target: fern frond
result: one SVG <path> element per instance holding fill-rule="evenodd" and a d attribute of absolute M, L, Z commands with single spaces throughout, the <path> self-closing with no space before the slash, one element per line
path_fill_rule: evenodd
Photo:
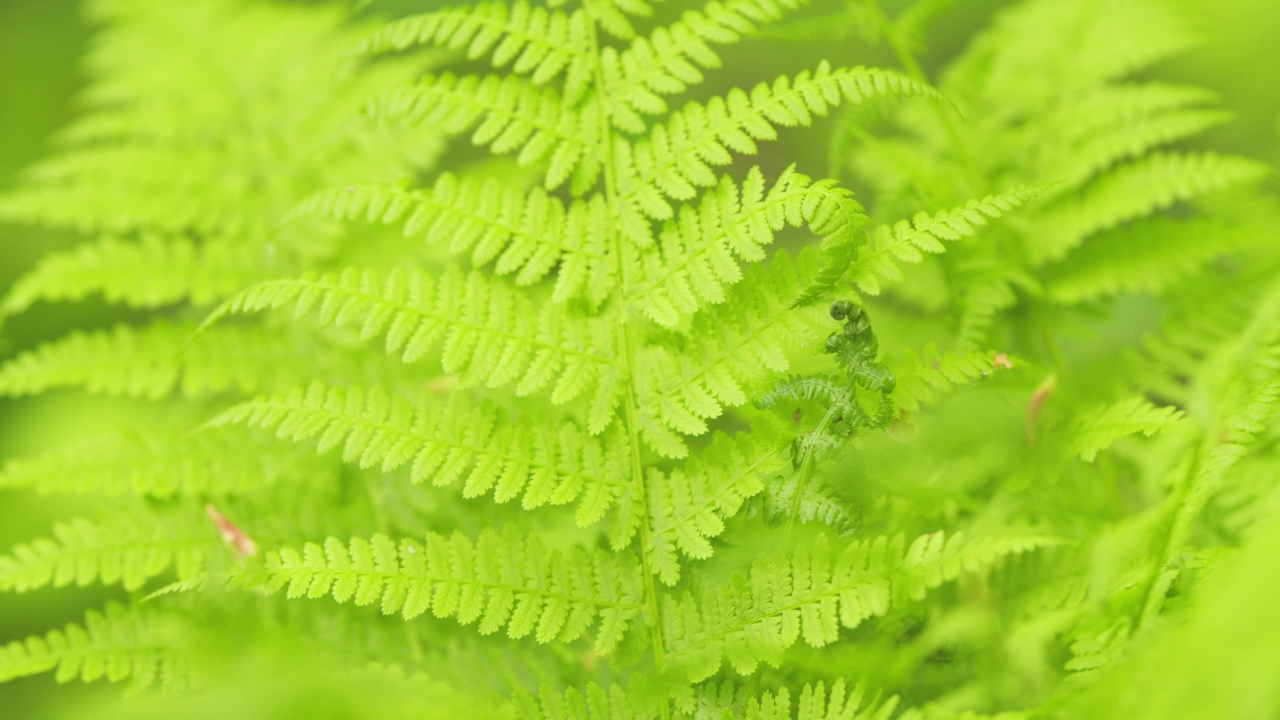
<path fill-rule="evenodd" d="M 268 593 L 288 587 L 288 598 L 333 596 L 336 601 L 367 605 L 378 602 L 384 614 L 400 613 L 409 620 L 430 610 L 436 617 L 453 617 L 466 626 L 479 621 L 479 633 L 488 635 L 505 627 L 512 639 L 533 635 L 539 643 L 571 641 L 583 636 L 595 625 L 595 647 L 600 654 L 612 652 L 642 610 L 643 590 L 638 566 L 626 555 L 578 550 L 564 552 L 549 550 L 536 537 L 486 530 L 474 541 L 458 532 L 449 538 L 431 533 L 424 543 L 406 539 L 398 544 L 384 535 L 352 539 L 348 545 L 332 537 L 322 545 L 309 543 L 299 552 L 288 548 L 269 553 L 265 562 Z"/>
<path fill-rule="evenodd" d="M 250 392 L 278 387 L 292 377 L 291 365 L 305 357 L 293 341 L 260 327 L 220 327 L 189 342 L 196 326 L 158 321 L 142 328 L 121 324 L 108 331 L 77 332 L 22 354 L 0 366 L 0 396 L 29 396 L 62 387 L 81 387 L 88 393 L 157 399 L 177 390 L 188 396 L 206 395 L 232 389 Z"/>
<path fill-rule="evenodd" d="M 112 602 L 101 612 L 93 610 L 88 611 L 83 625 L 69 624 L 63 629 L 0 646 L 0 682 L 56 670 L 54 679 L 63 684 L 78 679 L 88 683 L 104 679 L 113 682 L 129 680 L 132 689 L 141 690 L 158 684 L 166 691 L 179 690 L 191 683 L 187 663 L 170 648 L 162 631 L 163 618 L 152 613 L 140 612 Z"/>
<path fill-rule="evenodd" d="M 668 107 L 662 96 L 681 93 L 703 80 L 700 68 L 719 68 L 721 58 L 711 49 L 711 44 L 730 44 L 755 31 L 757 24 L 777 21 L 785 12 L 803 4 L 803 0 L 710 0 L 703 9 L 687 9 L 676 23 L 656 29 L 651 35 L 634 39 L 626 49 L 620 52 L 606 47 L 599 53 L 604 85 L 604 101 L 611 119 L 619 129 L 634 133 L 643 132 L 646 124 L 643 116 L 667 114 Z"/>
<path fill-rule="evenodd" d="M 941 396 L 950 392 L 958 386 L 969 384 L 989 375 L 995 370 L 995 354 L 988 352 L 975 351 L 959 352 L 942 352 L 931 343 L 920 352 L 904 351 L 887 362 L 898 380 L 892 398 L 897 407 L 908 412 L 915 412 L 924 406 L 932 404 Z"/>
<path fill-rule="evenodd" d="M 1197 40 L 1194 30 L 1165 3 L 1158 0 L 1132 0 L 1109 8 L 1102 23 L 1096 10 L 1083 5 L 1051 2 L 1026 2 L 1000 14 L 992 28 L 981 36 L 976 46 L 952 71 L 951 81 L 976 84 L 988 100 L 1025 114 L 1034 114 L 1052 97 L 1066 96 L 1130 74 L 1192 47 Z M 1028 68 L 1036 68 L 1042 73 L 1031 83 L 1026 73 Z"/>
<path fill-rule="evenodd" d="M 1040 220 L 1045 230 L 1027 241 L 1027 249 L 1035 263 L 1041 265 L 1061 258 L 1093 234 L 1226 188 L 1255 181 L 1273 172 L 1267 165 L 1249 159 L 1208 153 L 1154 153 L 1117 168 L 1086 188 L 1078 198 L 1063 201 L 1046 210 Z"/>
<path fill-rule="evenodd" d="M 690 103 L 632 146 L 619 139 L 616 159 L 620 164 L 620 204 L 629 211 L 633 209 L 657 220 L 673 217 L 672 205 L 665 199 L 686 200 L 693 197 L 698 187 L 709 187 L 717 182 L 711 167 L 730 164 L 734 153 L 755 155 L 758 141 L 771 141 L 777 138 L 775 127 L 811 126 L 814 116 L 824 117 L 831 108 L 843 102 L 859 104 L 878 98 L 921 96 L 938 97 L 936 90 L 891 71 L 862 67 L 833 69 L 824 61 L 814 72 L 805 71 L 792 78 L 782 76 L 771 84 L 761 83 L 748 92 L 736 88 L 723 97 L 715 97 L 704 104 Z"/>
<path fill-rule="evenodd" d="M 763 490 L 763 480 L 787 461 L 782 447 L 770 447 L 741 436 L 733 438 L 718 433 L 699 455 L 687 459 L 682 468 L 667 472 L 651 469 L 646 483 L 649 505 L 646 515 L 650 524 L 647 552 L 653 570 L 666 585 L 675 585 L 680 579 L 680 555 L 699 560 L 711 557 L 714 551 L 710 541 L 724 532 L 724 520 L 735 515 L 747 500 Z M 616 536 L 610 539 L 614 547 L 620 547 L 620 538 Z"/>
<path fill-rule="evenodd" d="M 487 55 L 495 68 L 510 64 L 512 73 L 530 76 L 535 84 L 546 84 L 563 74 L 566 97 L 575 103 L 591 80 L 590 19 L 586 10 L 581 9 L 568 13 L 530 4 L 525 0 L 516 0 L 509 4 L 502 2 L 484 2 L 468 7 L 454 7 L 392 21 L 354 48 L 357 53 L 376 54 L 404 50 L 416 45 L 432 45 L 465 51 L 469 59 L 478 59 Z"/>
<path fill-rule="evenodd" d="M 1119 438 L 1139 433 L 1150 436 L 1169 427 L 1183 417 L 1182 411 L 1173 407 L 1157 407 L 1140 396 L 1125 401 L 1097 406 L 1078 415 L 1073 423 L 1073 434 L 1071 452 L 1078 455 L 1087 462 L 1092 462 L 1099 451 L 1107 448 Z"/>
<path fill-rule="evenodd" d="M 1063 183 L 1054 189 L 1060 193 L 1077 189 L 1088 180 L 1120 161 L 1142 156 L 1154 148 L 1198 134 L 1230 119 L 1231 114 L 1221 110 L 1197 107 L 1215 98 L 1214 94 L 1198 88 L 1147 83 L 1100 87 L 1085 97 L 1068 105 L 1047 121 L 1048 131 L 1061 138 L 1061 145 L 1047 150 L 1050 159 L 1043 170 L 1044 176 L 1058 179 Z"/>
<path fill-rule="evenodd" d="M 105 585 L 121 584 L 128 591 L 138 590 L 149 580 L 173 568 L 179 580 L 187 580 L 202 574 L 208 551 L 221 549 L 218 539 L 208 522 L 196 525 L 177 515 L 131 515 L 125 514 L 100 523 L 82 518 L 54 524 L 51 538 L 42 538 L 15 546 L 9 555 L 0 556 L 0 592 L 27 592 L 48 586 L 61 587 L 73 583 L 82 586 L 98 583 Z"/>
<path fill-rule="evenodd" d="M 930 215 L 921 211 L 911 221 L 903 220 L 893 225 L 881 225 L 869 233 L 865 245 L 856 238 L 844 236 L 827 243 L 823 248 L 823 268 L 795 303 L 799 305 L 817 300 L 846 277 L 869 295 L 880 294 L 884 283 L 900 280 L 902 276 L 897 262 L 919 263 L 925 253 L 943 253 L 946 249 L 943 241 L 951 242 L 978 234 L 991 220 L 998 219 L 1037 196 L 1042 190 L 1038 188 L 1019 187 L 1003 193 L 969 201 L 966 205 Z"/>
<path fill-rule="evenodd" d="M 377 466 L 386 472 L 411 464 L 410 482 L 447 486 L 463 480 L 463 496 L 470 498 L 492 493 L 498 503 L 521 497 L 525 509 L 580 500 L 577 521 L 585 527 L 600 518 L 614 505 L 624 486 L 626 456 L 617 437 L 592 438 L 574 423 L 526 425 L 508 422 L 488 404 L 475 402 L 460 392 L 443 402 L 428 390 L 414 403 L 390 395 L 381 387 L 329 387 L 317 382 L 308 388 L 273 397 L 255 399 L 230 408 L 211 421 L 214 426 L 238 424 L 274 429 L 278 437 L 299 441 L 319 436 L 317 451 L 324 454 L 341 445 L 343 461 L 365 468 Z"/>
<path fill-rule="evenodd" d="M 226 296 L 249 284 L 264 279 L 263 260 L 251 246 L 217 242 L 207 242 L 197 245 L 188 239 L 146 235 L 137 243 L 108 238 L 64 252 L 47 255 L 35 268 L 17 280 L 0 303 L 0 315 L 13 315 L 24 311 L 38 301 L 76 301 L 99 292 L 107 302 L 142 308 L 157 307 L 185 300 L 197 305 L 203 305 Z"/>
<path fill-rule="evenodd" d="M 722 414 L 725 406 L 741 406 L 748 401 L 747 389 L 772 373 L 786 372 L 789 365 L 786 349 L 795 337 L 810 336 L 806 311 L 791 308 L 790 300 L 813 270 L 816 259 L 811 251 L 802 253 L 793 261 L 788 253 L 780 250 L 767 268 L 757 264 L 750 266 L 743 282 L 734 287 L 725 302 L 705 309 L 693 319 L 682 353 L 658 342 L 639 349 L 640 362 L 634 368 L 640 432 L 647 444 L 664 457 L 684 457 L 688 451 L 680 435 L 700 435 L 707 431 L 706 421 Z"/>
<path fill-rule="evenodd" d="M 521 718 L 532 720 L 657 720 L 658 714 L 656 709 L 643 701 L 634 701 L 628 691 L 615 683 L 606 688 L 591 682 L 584 692 L 571 687 L 561 694 L 552 685 L 545 685 L 537 698 L 524 691 L 516 695 L 515 704 Z"/>
<path fill-rule="evenodd" d="M 451 254 L 471 253 L 471 263 L 476 269 L 492 262 L 497 275 L 513 275 L 516 285 L 529 285 L 542 279 L 557 266 L 554 300 L 561 302 L 584 295 L 594 304 L 599 304 L 615 284 L 605 258 L 605 206 L 599 196 L 566 207 L 560 200 L 539 189 L 529 191 L 506 185 L 495 179 L 459 178 L 444 172 L 429 190 L 411 190 L 392 185 L 352 185 L 315 194 L 296 207 L 292 214 L 317 216 L 337 220 L 357 220 L 387 224 L 404 222 L 404 236 L 422 236 L 430 243 L 447 243 Z"/>
<path fill-rule="evenodd" d="M 411 127 L 425 125 L 449 134 L 460 134 L 478 124 L 471 137 L 473 144 L 487 146 L 495 153 L 518 153 L 517 160 L 522 166 L 547 158 L 545 188 L 554 190 L 572 177 L 574 195 L 581 195 L 594 184 L 601 170 L 601 160 L 594 151 L 601 133 L 597 114 L 570 106 L 554 89 L 535 85 L 523 77 L 513 75 L 465 76 L 444 73 L 437 76 L 426 76 L 418 85 L 393 90 L 373 99 L 365 108 L 366 115 L 379 122 L 403 124 Z"/>
<path fill-rule="evenodd" d="M 648 318 L 670 328 L 704 306 L 724 302 L 726 287 L 743 279 L 739 261 L 750 263 L 763 261 L 766 246 L 773 243 L 774 233 L 786 226 L 809 226 L 816 235 L 835 237 L 854 234 L 868 219 L 850 193 L 828 181 L 816 182 L 794 171 L 794 166 L 785 170 L 766 193 L 763 174 L 754 166 L 740 189 L 726 176 L 713 192 L 706 193 L 698 207 L 684 206 L 677 221 L 668 221 L 660 237 L 661 256 L 652 253 L 641 256 L 645 269 L 643 282 L 634 283 L 628 297 Z"/>
<path fill-rule="evenodd" d="M 373 271 L 348 268 L 341 272 L 263 283 L 233 297 L 211 315 L 205 326 L 230 313 L 245 313 L 290 306 L 296 318 L 315 312 L 321 324 L 339 326 L 359 324 L 361 338 L 367 340 L 386 333 L 385 351 L 401 355 L 405 362 L 415 362 L 430 353 L 440 343 L 444 371 L 458 374 L 463 385 L 501 386 L 517 381 L 516 394 L 531 395 L 554 382 L 550 400 L 559 405 L 585 393 L 592 397 L 589 429 L 595 435 L 612 421 L 619 391 L 615 362 L 600 349 L 614 348 L 614 329 L 602 320 L 567 311 L 562 305 L 547 303 L 538 310 L 526 296 L 506 284 L 475 272 L 466 274 L 451 265 L 438 279 L 416 269 L 396 269 L 383 276 Z"/>
<path fill-rule="evenodd" d="M 736 690 L 727 682 L 720 684 L 709 683 L 700 694 L 692 711 L 686 716 L 691 718 L 734 717 L 757 720 L 888 720 L 897 708 L 897 697 L 882 701 L 873 696 L 869 697 L 861 684 L 849 689 L 843 679 L 837 679 L 832 683 L 829 695 L 822 681 L 803 687 L 796 702 L 792 698 L 792 692 L 784 687 L 774 692 L 765 692 L 758 696 L 740 689 Z"/>
<path fill-rule="evenodd" d="M 821 538 L 811 550 L 800 549 L 794 558 L 770 557 L 754 563 L 749 579 L 740 577 L 730 584 L 703 591 L 696 601 L 688 596 L 678 601 L 669 600 L 662 615 L 671 661 L 684 669 L 692 681 L 713 675 L 725 658 L 741 674 L 751 674 L 761 661 L 776 665 L 782 652 L 802 638 L 810 646 L 821 647 L 836 641 L 841 627 L 852 628 L 871 617 L 884 614 L 891 606 L 922 599 L 927 591 L 970 571 L 991 565 L 1007 555 L 1030 551 L 1057 541 L 1043 536 L 995 537 L 966 542 L 957 534 L 947 540 L 940 532 L 919 537 L 907 548 L 902 536 L 855 542 L 833 554 L 826 540 Z"/>
<path fill-rule="evenodd" d="M 174 496 L 217 496 L 249 493 L 287 481 L 310 459 L 299 454 L 282 455 L 254 433 L 234 429 L 176 435 L 165 432 L 144 432 L 96 438 L 70 444 L 68 448 L 33 457 L 9 459 L 0 470 L 0 489 L 29 488 L 41 493 L 63 493 L 148 496 L 162 498 Z M 319 465 L 305 473 L 310 483 L 326 476 Z"/>
<path fill-rule="evenodd" d="M 780 525 L 792 521 L 802 524 L 818 524 L 831 529 L 842 539 L 852 537 L 860 525 L 860 519 L 856 510 L 814 477 L 803 483 L 799 474 L 793 474 L 784 480 L 777 479 L 767 484 L 764 493 L 753 500 L 747 512 L 749 517 L 760 513 L 770 525 Z"/>

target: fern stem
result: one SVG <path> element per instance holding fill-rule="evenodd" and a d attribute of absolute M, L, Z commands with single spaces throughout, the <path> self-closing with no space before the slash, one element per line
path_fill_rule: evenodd
<path fill-rule="evenodd" d="M 1147 625 L 1158 610 L 1155 594 L 1162 592 L 1160 578 L 1175 553 L 1182 546 L 1177 530 L 1179 517 L 1200 471 L 1204 449 L 1204 443 L 1198 443 L 1194 447 L 1187 471 L 1181 477 L 1171 497 L 1172 501 L 1157 563 L 1152 571 L 1143 595 L 1143 601 L 1136 626 L 1139 631 Z"/>
<path fill-rule="evenodd" d="M 622 238 L 615 223 L 610 223 L 607 229 L 616 279 L 613 302 L 618 316 L 618 351 L 626 392 L 623 404 L 628 439 L 633 491 L 645 512 L 639 529 L 640 558 L 645 585 L 645 606 L 650 617 L 651 645 L 655 670 L 661 673 L 666 663 L 666 652 L 659 603 L 652 562 L 649 557 L 650 537 L 650 518 L 638 430 L 637 405 L 632 369 L 633 361 L 627 312 L 627 273 L 622 251 Z M 584 0 L 584 6 L 590 13 L 589 36 L 590 52 L 595 84 L 595 100 L 601 129 L 601 154 L 605 170 L 603 174 L 606 199 L 609 207 L 618 207 L 617 168 L 613 153 L 613 128 L 605 100 L 606 78 L 600 57 L 599 36 L 599 18 L 592 1 Z M 660 704 L 663 720 L 670 717 L 669 703 Z"/>
<path fill-rule="evenodd" d="M 803 492 L 812 476 L 816 463 L 814 452 L 814 447 L 811 443 L 804 451 L 799 472 L 799 476 L 788 510 L 785 528 L 786 534 L 789 540 L 800 511 Z M 824 415 L 817 427 L 812 432 L 815 436 L 824 433 L 832 421 L 837 409 L 843 406 L 834 402 Z M 851 378 L 845 388 L 844 395 L 848 402 L 857 403 L 855 381 Z"/>

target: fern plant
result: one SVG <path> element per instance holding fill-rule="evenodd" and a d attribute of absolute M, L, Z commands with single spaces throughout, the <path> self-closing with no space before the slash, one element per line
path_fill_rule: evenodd
<path fill-rule="evenodd" d="M 85 244 L 47 256 L 0 300 L 6 318 L 42 303 L 97 297 L 133 311 L 110 329 L 77 329 L 0 365 L 0 392 L 15 399 L 64 389 L 137 401 L 129 426 L 3 466 L 0 489 L 92 497 L 98 515 L 71 518 L 0 556 L 0 593 L 74 585 L 120 586 L 104 612 L 0 648 L 0 681 L 53 671 L 57 680 L 119 680 L 148 695 L 121 704 L 124 714 L 238 705 L 250 712 L 575 718 L 944 718 L 1003 712 L 1077 713 L 1147 637 L 1162 631 L 1260 520 L 1228 510 L 1265 506 L 1276 384 L 1275 254 L 1260 229 L 1279 216 L 1261 161 L 1163 148 L 1225 119 L 1202 91 L 1123 79 L 1191 41 L 1179 19 L 1160 0 L 1128 0 L 1100 13 L 1046 0 L 1017 3 L 932 86 L 910 48 L 938 3 L 920 3 L 894 18 L 872 1 L 808 7 L 798 0 L 482 2 L 381 21 L 334 8 L 228 0 L 95 0 L 88 7 L 102 22 L 84 116 L 62 133 L 60 148 L 0 201 L 4 219 L 81 230 Z M 704 92 L 731 45 L 803 37 L 828 27 L 858 27 L 896 52 L 902 71 L 823 62 L 747 87 Z M 1098 328 L 1137 291 L 1160 298 L 1166 323 L 1121 363 L 1063 349 L 1069 322 Z M 761 154 L 762 147 L 835 113 L 834 168 L 854 189 Z"/>

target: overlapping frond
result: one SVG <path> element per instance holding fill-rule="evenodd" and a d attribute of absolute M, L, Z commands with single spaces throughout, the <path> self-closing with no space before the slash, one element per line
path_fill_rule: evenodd
<path fill-rule="evenodd" d="M 776 665 L 782 652 L 802 639 L 812 647 L 822 647 L 837 640 L 841 627 L 851 628 L 902 603 L 921 600 L 926 592 L 964 573 L 994 564 L 1006 555 L 1029 551 L 1057 541 L 1033 535 L 986 538 L 966 541 L 957 534 L 946 539 L 941 532 L 919 537 L 908 548 L 902 536 L 854 542 L 834 553 L 825 539 L 791 557 L 768 557 L 754 564 L 749 578 L 740 577 L 730 584 L 707 589 L 698 596 L 668 602 L 663 612 L 664 632 L 673 662 L 684 668 L 691 679 L 698 680 L 713 674 L 725 659 L 740 673 L 751 674 L 761 661 Z"/>
<path fill-rule="evenodd" d="M 363 605 L 379 603 L 383 614 L 400 613 L 408 620 L 430 611 L 437 617 L 453 617 L 466 626 L 478 622 L 479 633 L 490 634 L 505 628 L 512 639 L 532 635 L 539 643 L 572 641 L 593 630 L 597 652 L 610 653 L 640 615 L 644 595 L 638 566 L 625 554 L 578 550 L 558 551 L 547 548 L 536 537 L 486 530 L 473 540 L 459 533 L 447 537 L 431 534 L 425 543 L 406 539 L 398 543 L 382 535 L 342 542 L 332 537 L 323 544 L 306 544 L 301 552 L 289 549 L 269 553 L 265 561 L 266 591 L 276 592 L 287 587 L 289 597 L 332 595 L 335 600 Z"/>
<path fill-rule="evenodd" d="M 318 382 L 303 390 L 251 400 L 228 409 L 212 421 L 214 425 L 242 424 L 273 429 L 279 437 L 297 441 L 318 437 L 317 451 L 323 454 L 341 446 L 343 460 L 363 467 L 380 467 L 384 472 L 410 465 L 410 482 L 447 486 L 461 481 L 465 498 L 491 494 L 498 503 L 521 497 L 525 509 L 579 501 L 577 520 L 584 527 L 601 518 L 616 502 L 622 491 L 626 458 L 615 435 L 592 437 L 574 423 L 517 424 L 489 405 L 459 392 L 444 400 L 428 389 L 414 402 L 391 395 L 382 387 L 330 387 Z"/>

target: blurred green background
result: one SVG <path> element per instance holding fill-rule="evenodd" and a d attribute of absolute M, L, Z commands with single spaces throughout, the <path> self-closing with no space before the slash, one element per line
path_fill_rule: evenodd
<path fill-rule="evenodd" d="M 24 166 L 44 154 L 55 131 L 77 113 L 76 92 L 84 80 L 80 60 L 93 31 L 80 19 L 77 0 L 0 0 L 0 192 L 12 186 Z M 1200 144 L 1280 163 L 1280 86 L 1275 69 L 1280 66 L 1280 4 L 1274 0 L 1179 0 L 1202 28 L 1206 41 L 1201 49 L 1162 69 L 1161 76 L 1215 88 L 1223 95 L 1224 104 L 1238 114 L 1237 121 L 1210 133 Z M 0 594 L 0 644 L 79 618 L 81 607 L 97 604 L 110 591 L 68 588 L 35 596 Z M 54 412 L 60 398 L 54 393 L 42 399 L 0 403 L 0 453 L 4 458 L 31 454 L 56 445 L 58 438 L 74 432 L 63 413 Z M 926 70 L 935 74 L 1008 0 L 955 0 L 932 29 L 924 58 Z M 53 679 L 45 675 L 0 686 L 0 716 L 3 720 L 61 716 L 60 708 L 94 693 L 115 693 L 113 688 L 89 688 L 52 692 Z M 0 345 L 6 356 L 79 325 L 103 322 L 75 305 L 39 308 L 3 328 Z M 0 497 L 0 543 L 5 547 L 44 532 L 55 517 L 69 514 L 52 499 L 5 492 Z M 0 279 L 6 287 L 44 252 L 76 242 L 75 236 L 0 224 Z M 747 47 L 729 54 L 727 65 L 733 69 L 731 80 L 772 78 L 771 54 Z M 822 172 L 826 156 L 825 139 L 820 131 L 805 135 L 793 133 L 788 151 L 812 172 Z M 842 48 L 833 63 L 894 65 L 887 50 L 855 44 Z M 772 46 L 809 57 L 829 52 L 809 46 Z M 74 422 L 92 426 L 115 414 L 89 413 Z M 438 3 L 397 2 L 397 8 Z M 787 57 L 789 67 L 797 58 Z"/>

